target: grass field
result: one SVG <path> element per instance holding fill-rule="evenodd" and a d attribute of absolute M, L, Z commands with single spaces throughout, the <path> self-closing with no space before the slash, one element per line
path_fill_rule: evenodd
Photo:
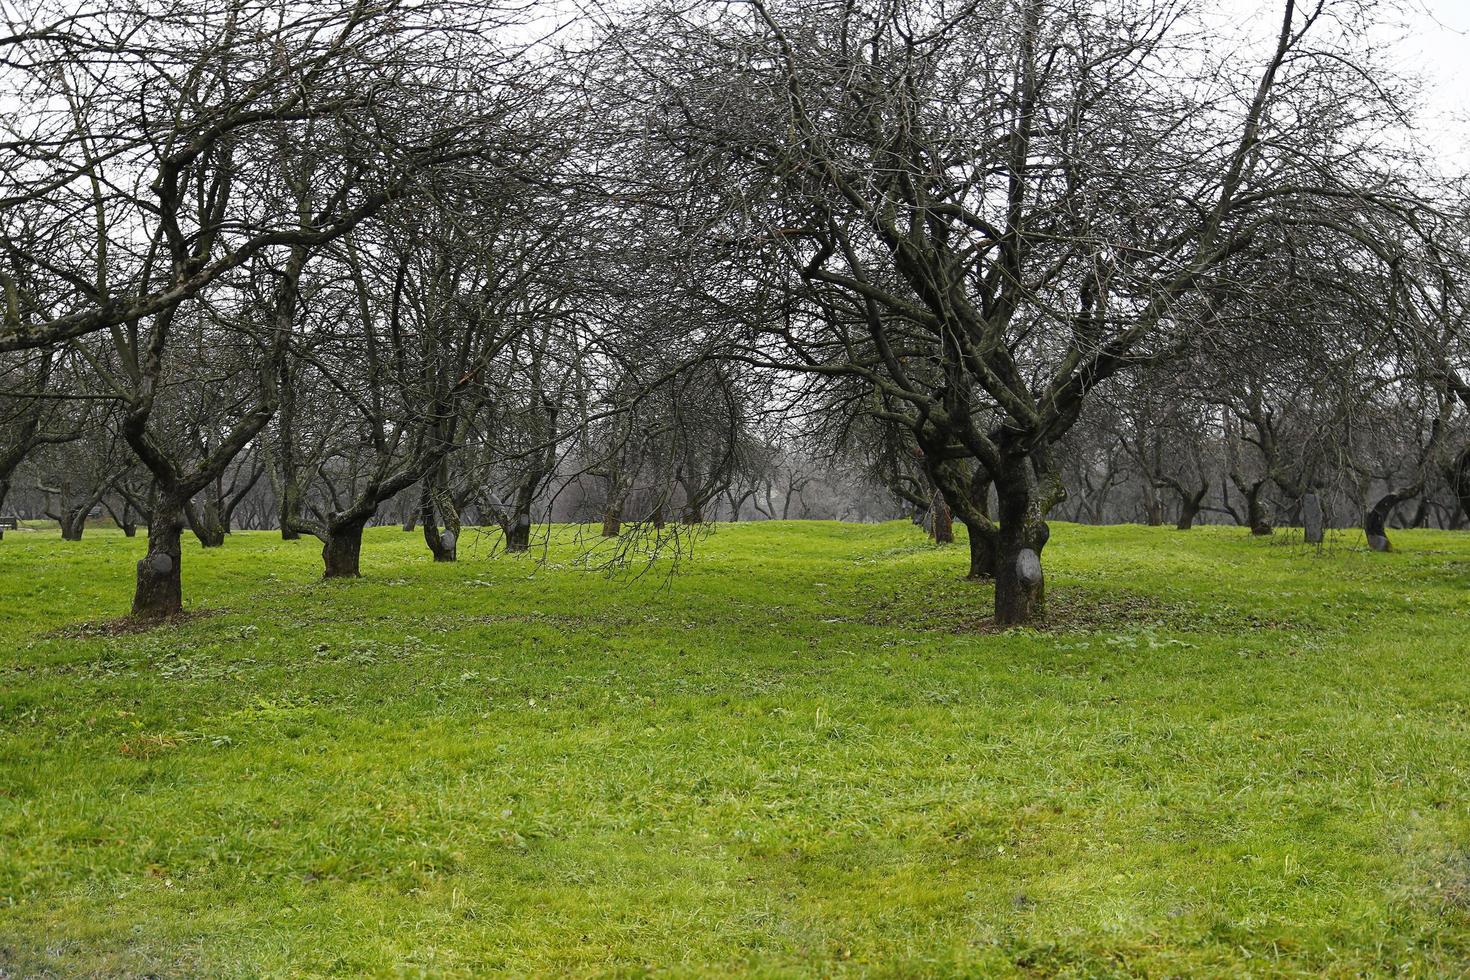
<path fill-rule="evenodd" d="M 964 545 L 934 548 L 910 525 L 771 524 L 718 526 L 677 572 L 610 578 L 579 566 L 573 529 L 560 529 L 543 560 L 494 556 L 467 538 L 458 565 L 434 566 L 418 534 L 370 530 L 361 582 L 319 582 L 319 545 L 241 533 L 212 554 L 186 543 L 185 602 L 200 617 L 145 632 L 119 632 L 104 621 L 125 611 L 142 542 L 95 530 L 73 545 L 51 533 L 9 533 L 0 544 L 0 976 L 56 975 L 725 975 L 1326 975 L 1470 973 L 1470 535 L 1399 531 L 1389 556 L 1357 550 L 1351 537 L 1323 552 L 1227 530 L 1056 526 L 1047 554 L 1053 620 L 1046 630 L 990 631 L 988 587 L 963 580 Z"/>

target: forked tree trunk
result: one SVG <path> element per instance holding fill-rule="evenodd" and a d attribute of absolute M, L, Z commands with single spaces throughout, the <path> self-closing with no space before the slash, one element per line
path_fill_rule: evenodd
<path fill-rule="evenodd" d="M 445 529 L 442 533 L 436 524 L 426 520 L 423 524 L 423 530 L 426 543 L 430 550 L 435 562 L 455 562 L 457 558 L 457 536 L 453 530 Z"/>
<path fill-rule="evenodd" d="M 74 508 L 68 511 L 63 511 L 59 522 L 62 540 L 72 542 L 82 541 L 87 517 L 87 510 Z"/>
<path fill-rule="evenodd" d="M 435 562 L 453 562 L 457 560 L 457 527 L 450 525 L 441 533 L 434 510 L 433 494 L 426 480 L 421 493 L 420 513 L 425 541 Z"/>
<path fill-rule="evenodd" d="M 363 531 L 366 519 L 329 524 L 327 531 L 327 537 L 323 548 L 324 578 L 360 577 L 360 557 Z"/>
<path fill-rule="evenodd" d="M 192 502 L 186 506 L 186 513 L 191 526 L 202 547 L 207 548 L 221 547 L 224 542 L 225 532 L 218 519 L 218 508 L 207 499 L 202 509 L 195 508 Z"/>
<path fill-rule="evenodd" d="M 124 533 L 125 537 L 131 538 L 135 536 L 137 528 L 136 522 L 132 519 L 131 506 L 128 499 L 124 496 L 120 513 L 104 501 L 104 505 L 107 509 L 115 524 Z"/>
<path fill-rule="evenodd" d="M 185 524 L 183 502 L 160 493 L 153 507 L 149 522 L 148 547 L 144 558 L 137 563 L 135 592 L 132 607 L 132 616 L 142 619 L 161 619 L 179 615 L 182 611 L 181 570 L 181 540 Z"/>
<path fill-rule="evenodd" d="M 1191 530 L 1203 505 L 1203 501 L 1210 487 L 1206 483 L 1197 493 L 1191 494 L 1181 493 L 1181 506 L 1180 515 L 1176 525 L 1177 530 Z"/>

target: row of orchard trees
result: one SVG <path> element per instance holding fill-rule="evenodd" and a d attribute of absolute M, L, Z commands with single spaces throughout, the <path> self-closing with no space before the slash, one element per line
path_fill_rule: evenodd
<path fill-rule="evenodd" d="M 253 1 L 26 2 L 0 31 L 6 136 L 0 143 L 1 500 L 18 472 L 59 502 L 64 529 L 101 503 L 149 526 L 132 609 L 141 617 L 177 613 L 184 528 L 216 544 L 238 501 L 267 492 L 281 533 L 320 538 L 326 575 L 356 575 L 363 528 L 391 501 L 408 501 L 435 557 L 452 558 L 467 510 L 499 522 L 508 548 L 525 548 L 535 508 L 569 466 L 598 489 L 607 534 L 760 501 L 769 514 L 783 444 L 824 445 L 913 507 L 940 506 L 969 529 L 971 574 L 994 578 L 997 621 L 1021 623 L 1042 613 L 1049 515 L 1106 512 L 1111 487 L 1132 479 L 1154 515 L 1169 492 L 1186 512 L 1236 508 L 1253 527 L 1328 485 L 1382 523 L 1402 501 L 1466 485 L 1465 196 L 1415 156 L 1406 91 L 1367 42 L 1383 6 L 1355 0 L 1283 0 L 1269 30 L 1223 34 L 1209 0 L 1072 0 L 643 2 L 558 19 L 490 4 L 405 0 L 285 6 Z M 788 452 L 784 510 L 798 489 Z"/>

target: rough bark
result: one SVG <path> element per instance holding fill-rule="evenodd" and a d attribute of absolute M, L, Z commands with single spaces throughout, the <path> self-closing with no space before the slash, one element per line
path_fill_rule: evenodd
<path fill-rule="evenodd" d="M 1022 459 L 1013 467 L 1023 472 L 1006 474 L 997 483 L 1000 521 L 996 536 L 995 599 L 995 622 L 1003 626 L 1025 624 L 1044 615 L 1045 585 L 1040 556 L 1050 536 L 1039 488 L 1029 472 L 1032 463 Z"/>
<path fill-rule="evenodd" d="M 207 494 L 203 508 L 197 507 L 191 502 L 184 507 L 190 527 L 203 548 L 222 547 L 226 532 L 219 518 L 219 508 L 212 494 Z"/>
<path fill-rule="evenodd" d="M 995 577 L 996 563 L 996 548 L 995 531 L 989 521 L 973 523 L 962 518 L 960 519 L 966 524 L 970 557 L 970 565 L 968 577 L 972 579 L 986 579 Z"/>
<path fill-rule="evenodd" d="M 445 516 L 446 527 L 441 534 L 435 511 L 435 493 L 426 479 L 422 489 L 419 510 L 425 540 L 435 562 L 453 562 L 457 560 L 457 543 L 460 529 L 457 515 L 448 512 Z"/>
<path fill-rule="evenodd" d="M 161 619 L 179 615 L 182 611 L 181 566 L 181 540 L 184 528 L 184 510 L 182 501 L 160 495 L 155 504 L 149 521 L 148 546 L 145 556 L 137 563 L 135 592 L 132 607 L 132 616 L 143 619 Z"/>
<path fill-rule="evenodd" d="M 363 531 L 366 520 L 350 519 L 334 522 L 329 525 L 322 553 L 324 568 L 323 578 L 360 577 L 360 557 Z"/>
<path fill-rule="evenodd" d="M 933 505 L 930 510 L 931 516 L 931 535 L 935 543 L 942 544 L 953 543 L 954 537 L 952 512 L 942 493 L 936 492 L 933 499 Z"/>
<path fill-rule="evenodd" d="M 80 508 L 74 508 L 63 513 L 59 521 L 62 540 L 72 542 L 82 541 L 87 518 L 87 511 Z"/>
<path fill-rule="evenodd" d="M 1045 585 L 1040 555 L 1049 537 L 1049 528 L 1045 521 L 1035 521 L 1013 517 L 1008 523 L 1006 515 L 1009 510 L 1003 503 L 1001 524 L 998 534 L 995 579 L 996 585 L 995 620 L 998 625 L 1021 625 L 1041 617 L 1044 613 Z"/>

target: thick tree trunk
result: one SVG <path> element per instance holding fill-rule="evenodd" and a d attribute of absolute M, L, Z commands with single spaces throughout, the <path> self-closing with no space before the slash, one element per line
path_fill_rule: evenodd
<path fill-rule="evenodd" d="M 330 524 L 327 530 L 327 538 L 323 548 L 324 578 L 360 577 L 360 556 L 363 531 L 366 519 Z"/>
<path fill-rule="evenodd" d="M 661 500 L 654 510 L 652 518 L 653 528 L 661 530 L 666 526 L 666 520 L 664 503 Z"/>
<path fill-rule="evenodd" d="M 621 502 L 610 501 L 605 509 L 601 533 L 602 537 L 617 537 L 621 531 L 621 519 L 622 507 Z"/>
<path fill-rule="evenodd" d="M 995 605 L 995 622 L 1003 626 L 1024 624 L 1041 617 L 1044 612 L 1045 587 L 1040 555 L 1049 537 L 1049 528 L 1042 516 L 1034 487 L 1025 477 L 1013 477 L 1004 488 L 998 484 L 1000 502 L 1000 525 L 996 536 Z"/>
<path fill-rule="evenodd" d="M 67 511 L 63 511 L 60 522 L 60 528 L 62 539 L 71 542 L 82 541 L 87 517 L 86 509 L 74 509 Z"/>
<path fill-rule="evenodd" d="M 137 563 L 135 592 L 132 607 L 132 616 L 142 619 L 161 619 L 179 615 L 182 611 L 181 568 L 181 540 L 185 524 L 183 502 L 160 493 L 156 500 L 149 521 L 148 548 L 145 557 Z"/>

